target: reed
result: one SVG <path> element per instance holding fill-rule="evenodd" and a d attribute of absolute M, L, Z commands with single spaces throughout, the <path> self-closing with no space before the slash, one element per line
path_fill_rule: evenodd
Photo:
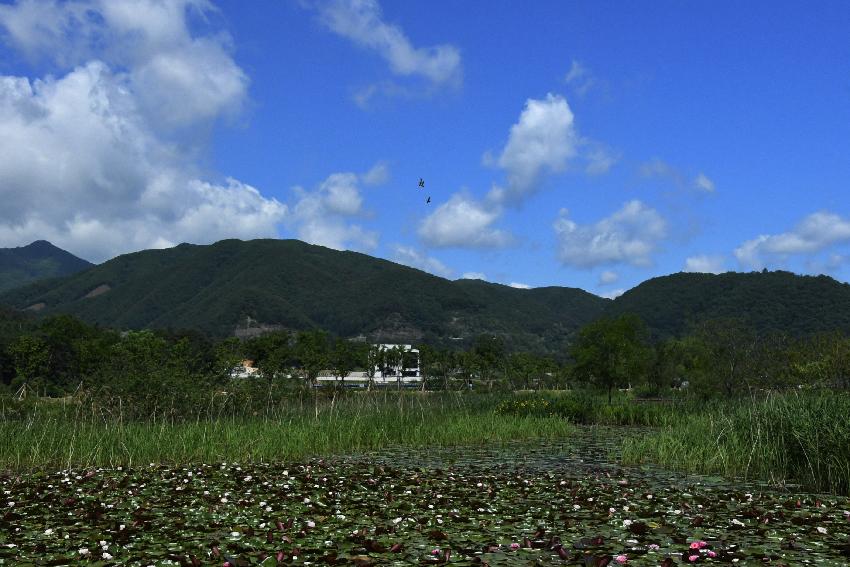
<path fill-rule="evenodd" d="M 761 398 L 726 404 L 713 404 L 698 412 L 683 413 L 678 421 L 653 434 L 625 440 L 622 457 L 625 464 L 650 463 L 699 474 L 714 474 L 768 482 L 775 485 L 800 484 L 813 491 L 850 495 L 850 394 L 831 393 L 771 394 Z"/>
<path fill-rule="evenodd" d="M 34 404 L 24 412 L 13 413 L 14 406 L 0 404 L 0 469 L 22 470 L 100 466 L 135 466 L 148 463 L 251 462 L 298 459 L 313 456 L 364 452 L 392 445 L 431 447 L 503 442 L 520 439 L 563 438 L 571 435 L 572 427 L 560 418 L 547 417 L 529 418 L 500 416 L 492 410 L 494 399 L 453 394 L 441 395 L 379 392 L 326 397 L 305 396 L 264 408 L 255 415 L 227 415 L 177 419 L 166 408 L 144 420 L 127 418 L 116 408 L 106 409 L 93 404 Z"/>

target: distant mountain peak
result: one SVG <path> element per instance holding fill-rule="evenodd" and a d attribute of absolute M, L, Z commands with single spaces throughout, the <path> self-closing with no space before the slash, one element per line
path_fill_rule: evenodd
<path fill-rule="evenodd" d="M 10 248 L 0 248 L 0 292 L 4 291 L 45 279 L 71 275 L 94 265 L 58 247 L 48 241 L 39 239 L 25 246 Z"/>

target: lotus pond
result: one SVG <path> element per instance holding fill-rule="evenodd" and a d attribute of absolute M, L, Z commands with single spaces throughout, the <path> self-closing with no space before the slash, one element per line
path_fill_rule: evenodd
<path fill-rule="evenodd" d="M 0 480 L 0 563 L 11 565 L 155 565 L 400 564 L 516 565 L 537 564 L 610 565 L 668 565 L 697 563 L 793 565 L 797 564 L 846 565 L 850 562 L 850 503 L 846 497 L 807 495 L 755 485 L 612 464 L 619 432 L 587 427 L 570 442 L 524 442 L 485 447 L 458 447 L 435 450 L 391 449 L 375 453 L 274 464 L 209 463 L 182 467 L 155 465 L 130 468 L 72 470 L 5 475 Z"/>

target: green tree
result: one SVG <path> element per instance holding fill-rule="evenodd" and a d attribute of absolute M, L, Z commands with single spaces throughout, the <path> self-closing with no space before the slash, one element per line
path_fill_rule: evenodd
<path fill-rule="evenodd" d="M 575 360 L 574 373 L 577 377 L 607 391 L 609 405 L 611 402 L 613 388 L 628 386 L 633 382 L 640 381 L 646 372 L 651 354 L 648 344 L 647 331 L 639 317 L 627 314 L 614 319 L 606 318 L 600 319 L 584 327 L 580 332 L 571 352 Z"/>
<path fill-rule="evenodd" d="M 473 345 L 472 353 L 475 359 L 475 366 L 480 378 L 487 384 L 488 390 L 492 390 L 493 386 L 498 370 L 505 368 L 505 348 L 504 343 L 501 338 L 493 335 L 479 335 L 476 339 Z"/>
<path fill-rule="evenodd" d="M 699 379 L 696 383 L 692 383 L 694 391 L 698 393 L 711 394 L 718 391 L 730 398 L 743 391 L 751 391 L 755 386 L 758 373 L 755 355 L 757 351 L 758 338 L 742 320 L 733 318 L 723 318 L 705 321 L 698 326 L 692 338 L 691 348 L 696 355 L 697 365 L 701 371 L 695 374 Z"/>
<path fill-rule="evenodd" d="M 383 368 L 385 363 L 385 354 L 383 349 L 377 344 L 369 344 L 366 350 L 366 355 L 365 359 L 368 382 L 367 388 L 370 392 L 374 386 L 374 377 L 378 369 Z"/>
<path fill-rule="evenodd" d="M 50 364 L 50 349 L 46 341 L 39 337 L 28 334 L 20 336 L 11 343 L 9 350 L 15 370 L 15 377 L 12 382 L 12 387 L 16 389 L 20 388 L 31 389 L 45 396 L 49 376 Z"/>
<path fill-rule="evenodd" d="M 315 386 L 318 375 L 328 365 L 329 357 L 328 335 L 325 331 L 319 330 L 312 330 L 298 333 L 296 340 L 296 346 L 295 350 L 297 359 L 300 364 L 307 385 L 311 386 Z"/>
<path fill-rule="evenodd" d="M 342 381 L 342 385 L 344 385 L 344 380 L 351 372 L 356 364 L 355 353 L 353 348 L 350 342 L 342 338 L 336 338 L 334 345 L 329 357 L 330 366 L 333 371 L 336 378 Z"/>

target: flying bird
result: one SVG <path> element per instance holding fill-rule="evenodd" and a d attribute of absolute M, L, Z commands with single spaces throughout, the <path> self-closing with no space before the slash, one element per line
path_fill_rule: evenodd
<path fill-rule="evenodd" d="M 421 188 L 424 188 L 425 184 L 423 179 L 421 178 L 420 178 L 418 186 Z"/>
<path fill-rule="evenodd" d="M 431 198 L 429 195 L 426 201 L 426 203 L 430 203 L 431 202 Z"/>

